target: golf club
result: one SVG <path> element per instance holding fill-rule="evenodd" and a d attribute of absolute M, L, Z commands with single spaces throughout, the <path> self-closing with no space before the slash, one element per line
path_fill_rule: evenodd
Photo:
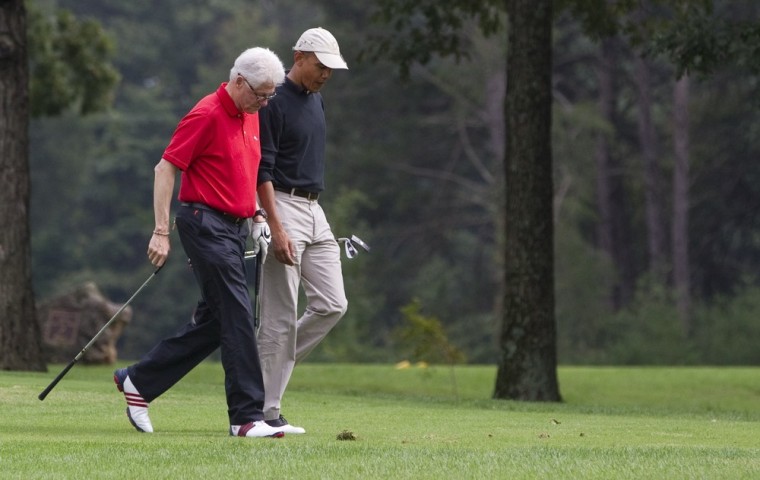
<path fill-rule="evenodd" d="M 254 327 L 257 334 L 260 326 L 260 313 L 261 309 L 260 302 L 260 291 L 262 271 L 261 250 L 256 254 L 252 251 L 246 251 L 244 255 L 244 259 L 254 259 L 254 290 L 253 305 Z"/>
<path fill-rule="evenodd" d="M 356 257 L 359 252 L 357 246 L 361 247 L 363 249 L 367 252 L 370 252 L 370 247 L 365 242 L 355 235 L 352 234 L 350 238 L 341 237 L 343 238 L 338 238 L 338 242 L 343 242 L 345 251 L 347 258 L 352 259 Z"/>
<path fill-rule="evenodd" d="M 155 276 L 160 271 L 162 267 L 158 267 L 134 293 L 119 309 L 111 318 L 95 335 L 74 358 L 58 375 L 39 395 L 38 397 L 40 401 L 44 400 L 46 397 L 52 390 L 68 372 L 81 358 L 86 352 L 121 313 L 131 302 Z"/>

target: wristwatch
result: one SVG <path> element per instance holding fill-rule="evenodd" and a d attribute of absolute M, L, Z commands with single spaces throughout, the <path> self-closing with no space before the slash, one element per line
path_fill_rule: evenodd
<path fill-rule="evenodd" d="M 262 208 L 255 211 L 253 217 L 260 216 L 267 220 L 268 218 L 266 211 Z"/>

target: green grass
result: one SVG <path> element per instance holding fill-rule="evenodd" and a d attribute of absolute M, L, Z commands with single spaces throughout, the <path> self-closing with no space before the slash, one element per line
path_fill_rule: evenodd
<path fill-rule="evenodd" d="M 53 365 L 47 374 L 0 372 L 0 478 L 22 479 L 167 479 L 226 478 L 337 479 L 752 479 L 760 478 L 760 368 L 629 368 L 561 367 L 559 373 L 564 403 L 554 404 L 490 400 L 496 368 L 485 366 L 456 367 L 456 393 L 447 368 L 395 370 L 391 365 L 304 364 L 297 368 L 285 399 L 284 413 L 292 423 L 306 427 L 307 435 L 289 435 L 282 439 L 245 439 L 228 437 L 221 365 L 206 362 L 150 406 L 155 434 L 141 434 L 132 429 L 124 414 L 125 403 L 112 384 L 110 367 L 75 366 L 43 403 L 36 397 L 63 366 Z M 340 441 L 335 437 L 346 429 L 354 434 L 356 441 Z"/>

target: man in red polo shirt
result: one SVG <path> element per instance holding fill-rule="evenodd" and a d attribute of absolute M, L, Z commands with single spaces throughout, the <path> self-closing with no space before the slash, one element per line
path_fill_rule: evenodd
<path fill-rule="evenodd" d="M 192 265 L 203 299 L 193 319 L 173 336 L 161 341 L 137 363 L 115 371 L 114 380 L 127 399 L 127 416 L 137 431 L 152 432 L 153 428 L 148 413 L 148 404 L 165 392 L 216 349 L 220 348 L 225 377 L 225 386 L 231 435 L 253 437 L 280 437 L 284 432 L 265 423 L 263 414 L 264 390 L 245 272 L 244 255 L 246 240 L 250 234 L 249 219 L 262 221 L 254 230 L 265 228 L 265 213 L 256 210 L 257 172 L 261 156 L 258 110 L 274 96 L 275 87 L 284 81 L 284 67 L 276 55 L 266 48 L 251 48 L 241 54 L 232 67 L 229 80 L 203 99 L 182 119 L 155 170 L 154 191 L 155 228 L 148 247 L 148 257 L 154 266 L 163 267 L 170 250 L 170 206 L 177 172 L 182 172 L 179 196 L 180 206 L 176 214 L 175 222 L 183 248 Z"/>

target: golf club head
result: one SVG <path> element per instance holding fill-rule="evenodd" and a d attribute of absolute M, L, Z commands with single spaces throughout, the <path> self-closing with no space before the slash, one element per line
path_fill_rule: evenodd
<path fill-rule="evenodd" d="M 355 235 L 353 235 L 349 238 L 342 237 L 337 240 L 344 243 L 344 248 L 346 255 L 348 259 L 352 259 L 356 257 L 359 252 L 357 248 L 357 245 L 369 253 L 370 248 L 367 244 Z"/>
<path fill-rule="evenodd" d="M 365 243 L 365 242 L 355 235 L 352 235 L 350 239 L 351 243 L 355 245 L 356 246 L 357 245 L 363 248 L 366 252 L 370 252 L 370 248 L 369 245 Z"/>

